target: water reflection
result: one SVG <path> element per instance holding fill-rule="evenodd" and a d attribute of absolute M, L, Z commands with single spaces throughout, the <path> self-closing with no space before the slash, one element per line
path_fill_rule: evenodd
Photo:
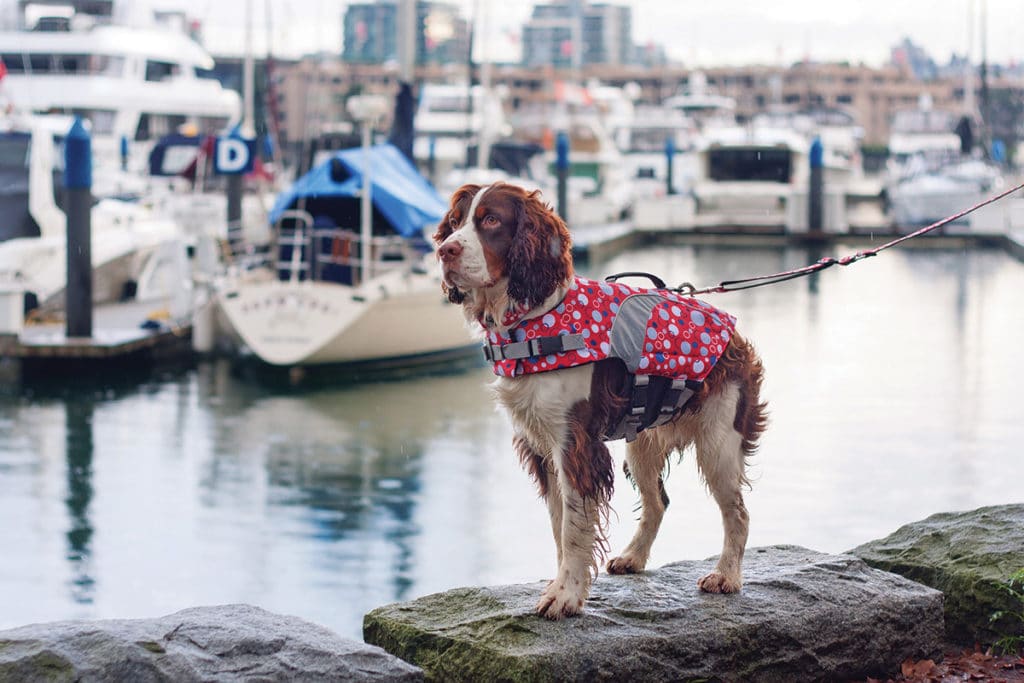
<path fill-rule="evenodd" d="M 555 555 L 544 508 L 511 451 L 509 424 L 494 408 L 485 386 L 491 375 L 485 367 L 455 375 L 293 392 L 273 391 L 233 375 L 226 363 L 212 363 L 178 374 L 131 384 L 30 394 L 0 393 L 0 628 L 52 619 L 152 616 L 195 605 L 246 602 L 319 622 L 357 639 L 363 613 L 379 605 L 457 586 L 550 579 Z M 1018 388 L 1024 364 L 1016 342 L 1024 333 L 1018 298 L 1024 287 L 1024 267 L 996 251 L 894 250 L 847 268 L 833 267 L 812 278 L 715 297 L 713 302 L 731 312 L 763 356 L 772 423 L 752 467 L 750 545 L 794 543 L 825 551 L 841 551 L 934 512 L 1024 499 L 1024 467 L 1017 453 L 1024 431 Z M 675 283 L 689 280 L 698 286 L 796 268 L 829 254 L 788 247 L 750 249 L 670 246 L 633 250 L 580 269 L 592 278 L 624 270 L 647 270 Z M 688 462 L 674 468 L 666 483 L 672 505 L 652 554 L 652 565 L 715 554 L 722 540 L 717 510 Z M 621 548 L 635 529 L 633 493 L 620 477 L 613 502 L 612 547 Z M 615 443 L 611 453 L 621 461 L 623 445 Z"/>
<path fill-rule="evenodd" d="M 70 527 L 66 535 L 68 544 L 67 557 L 71 566 L 71 599 L 79 603 L 92 603 L 94 580 L 91 575 L 90 546 L 93 530 L 89 515 L 89 508 L 93 497 L 92 474 L 93 447 L 92 418 L 92 405 L 90 401 L 74 400 L 66 405 L 66 427 L 67 494 L 66 503 L 69 515 Z"/>

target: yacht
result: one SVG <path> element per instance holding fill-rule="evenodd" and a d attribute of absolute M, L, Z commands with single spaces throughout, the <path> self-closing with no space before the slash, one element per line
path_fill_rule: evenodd
<path fill-rule="evenodd" d="M 183 14 L 154 13 L 146 18 L 137 3 L 116 5 L 110 0 L 73 0 L 37 2 L 19 1 L 16 22 L 0 26 L 0 55 L 6 68 L 5 89 L 14 106 L 27 113 L 78 115 L 88 123 L 92 137 L 96 169 L 97 193 L 104 193 L 100 184 L 121 167 L 125 151 L 132 171 L 143 172 L 151 143 L 189 123 L 200 133 L 218 133 L 240 118 L 241 100 L 237 93 L 200 74 L 213 68 L 213 58 L 188 34 Z"/>

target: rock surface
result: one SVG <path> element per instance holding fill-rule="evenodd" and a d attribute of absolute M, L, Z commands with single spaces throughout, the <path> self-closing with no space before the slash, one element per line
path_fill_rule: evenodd
<path fill-rule="evenodd" d="M 1024 635 L 1024 623 L 1009 616 L 990 624 L 990 617 L 997 609 L 1019 614 L 1024 607 L 1002 589 L 1013 572 L 1024 568 L 1024 504 L 980 508 L 969 512 L 940 513 L 900 528 L 888 537 L 861 545 L 850 552 L 875 567 L 901 575 L 942 591 L 945 596 L 945 620 L 947 637 L 953 642 L 970 645 L 976 642 L 987 645 L 1006 635 Z"/>
<path fill-rule="evenodd" d="M 713 568 L 713 560 L 675 563 L 634 576 L 600 576 L 583 616 L 551 623 L 532 612 L 544 583 L 499 587 L 458 589 L 376 609 L 364 617 L 364 639 L 424 669 L 429 679 L 460 681 L 572 681 L 617 680 L 672 681 L 703 679 L 730 681 L 846 680 L 897 671 L 903 659 L 938 655 L 943 631 L 941 594 L 922 585 L 871 568 L 855 557 L 827 555 L 789 545 L 747 550 L 745 583 L 741 594 L 705 595 L 696 589 L 697 579 Z"/>
<path fill-rule="evenodd" d="M 342 638 L 327 629 L 295 617 L 283 616 L 244 604 L 193 608 L 155 619 L 84 621 L 72 621 L 30 625 L 0 632 L 0 683 L 30 683 L 36 681 L 89 681 L 146 683 L 150 681 L 422 681 L 424 673 L 375 647 Z"/>

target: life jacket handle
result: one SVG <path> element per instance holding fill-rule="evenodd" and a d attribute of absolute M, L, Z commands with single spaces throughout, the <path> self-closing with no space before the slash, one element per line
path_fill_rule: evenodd
<path fill-rule="evenodd" d="M 649 279 L 656 289 L 666 289 L 666 283 L 659 277 L 650 273 L 638 271 L 629 271 L 605 276 L 605 282 L 616 282 L 618 279 L 626 277 L 643 277 Z"/>

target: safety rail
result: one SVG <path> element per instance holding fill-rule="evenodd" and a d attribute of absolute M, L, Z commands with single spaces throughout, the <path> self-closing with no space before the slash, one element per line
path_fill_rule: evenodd
<path fill-rule="evenodd" d="M 332 226 L 328 227 L 314 227 L 314 217 L 306 211 L 291 210 L 282 212 L 276 226 L 276 267 L 283 280 L 294 281 L 307 279 L 318 280 L 339 278 L 327 271 L 332 267 L 347 268 L 352 284 L 357 284 L 365 279 L 397 269 L 406 268 L 417 261 L 417 252 L 407 239 L 397 236 L 375 236 L 370 239 L 371 258 L 369 275 L 362 277 L 362 240 L 359 231 Z M 290 247 L 290 253 L 282 257 L 282 247 Z"/>

